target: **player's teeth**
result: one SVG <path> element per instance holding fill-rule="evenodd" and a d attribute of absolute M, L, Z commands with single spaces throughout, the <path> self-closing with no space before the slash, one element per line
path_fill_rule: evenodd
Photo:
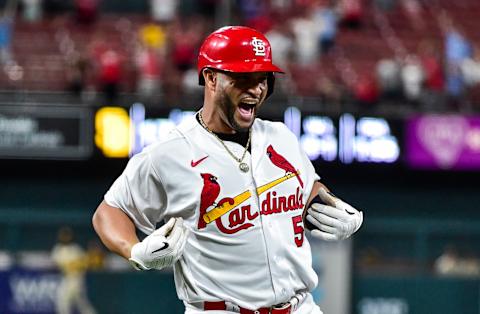
<path fill-rule="evenodd" d="M 241 103 L 239 106 L 239 109 L 247 110 L 251 110 L 253 107 L 254 106 L 245 103 Z"/>

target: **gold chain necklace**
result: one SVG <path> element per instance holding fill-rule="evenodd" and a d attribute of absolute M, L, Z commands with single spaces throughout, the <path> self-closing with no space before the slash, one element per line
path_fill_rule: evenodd
<path fill-rule="evenodd" d="M 203 121 L 202 114 L 203 110 L 201 110 L 198 115 L 199 115 L 199 119 L 200 123 L 204 129 L 214 136 L 222 145 L 232 158 L 238 162 L 239 164 L 239 168 L 242 172 L 246 172 L 245 173 L 249 171 L 249 167 L 247 163 L 243 162 L 243 160 L 245 157 L 249 147 L 251 140 L 251 127 L 249 130 L 249 136 L 243 153 L 241 158 L 236 157 L 230 150 L 221 138 L 207 127 L 206 123 Z"/>

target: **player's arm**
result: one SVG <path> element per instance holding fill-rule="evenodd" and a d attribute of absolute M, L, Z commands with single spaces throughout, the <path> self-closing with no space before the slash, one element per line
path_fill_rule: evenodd
<path fill-rule="evenodd" d="M 94 228 L 97 233 L 107 248 L 129 260 L 132 265 L 138 270 L 161 269 L 172 265 L 181 257 L 188 235 L 188 230 L 184 227 L 182 218 L 172 218 L 164 225 L 145 238 L 140 242 L 136 234 L 135 225 L 129 217 L 121 209 L 108 205 L 104 200 L 96 210 L 92 220 Z"/>
<path fill-rule="evenodd" d="M 304 220 L 306 228 L 311 230 L 312 236 L 328 241 L 345 239 L 349 237 L 359 229 L 363 222 L 363 212 L 359 211 L 350 205 L 333 195 L 325 185 L 317 181 L 313 185 L 304 214 Z"/>
<path fill-rule="evenodd" d="M 113 252 L 114 252 L 127 259 L 131 258 L 131 252 L 132 248 L 139 240 L 136 234 L 135 226 L 131 219 L 120 209 L 109 205 L 104 201 L 102 201 L 94 213 L 92 221 L 94 229 L 106 247 Z"/>

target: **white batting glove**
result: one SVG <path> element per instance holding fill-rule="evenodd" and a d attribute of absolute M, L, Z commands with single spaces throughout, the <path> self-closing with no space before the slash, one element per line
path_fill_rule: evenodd
<path fill-rule="evenodd" d="M 328 241 L 341 240 L 348 238 L 359 229 L 363 222 L 363 213 L 328 192 L 323 188 L 321 188 L 318 193 L 321 200 L 328 205 L 313 203 L 308 210 L 307 213 L 306 219 L 317 228 L 311 231 L 312 236 Z"/>
<path fill-rule="evenodd" d="M 182 256 L 188 234 L 188 230 L 183 225 L 183 219 L 181 218 L 171 218 L 168 222 L 141 241 L 133 246 L 131 252 L 131 256 L 129 260 L 133 267 L 139 270 L 162 269 L 172 265 Z"/>

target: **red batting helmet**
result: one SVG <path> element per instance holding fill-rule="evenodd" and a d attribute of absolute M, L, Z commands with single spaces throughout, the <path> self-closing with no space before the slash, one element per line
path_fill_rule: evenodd
<path fill-rule="evenodd" d="M 211 68 L 231 72 L 270 72 L 268 83 L 267 97 L 273 92 L 274 80 L 273 72 L 277 72 L 284 73 L 284 71 L 272 63 L 272 56 L 270 43 L 263 34 L 251 28 L 243 26 L 227 26 L 219 29 L 208 36 L 201 46 L 198 58 L 198 63 L 199 85 L 205 84 L 202 72 L 203 68 Z"/>

